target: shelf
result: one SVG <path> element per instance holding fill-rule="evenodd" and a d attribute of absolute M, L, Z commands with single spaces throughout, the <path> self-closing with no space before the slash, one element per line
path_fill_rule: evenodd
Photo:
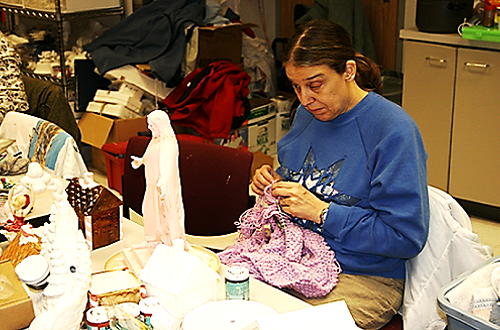
<path fill-rule="evenodd" d="M 77 12 L 73 12 L 69 13 L 61 12 L 60 19 L 58 19 L 56 11 L 48 11 L 32 9 L 24 8 L 12 5 L 0 4 L 1 10 L 8 13 L 20 15 L 28 17 L 42 19 L 56 22 L 61 20 L 65 21 L 77 18 L 85 18 L 100 17 L 108 15 L 121 15 L 125 12 L 122 7 L 99 9 Z"/>
<path fill-rule="evenodd" d="M 66 67 L 64 59 L 64 53 L 65 47 L 63 39 L 64 22 L 80 18 L 94 18 L 106 16 L 119 15 L 123 16 L 124 10 L 122 5 L 118 6 L 100 9 L 92 9 L 83 11 L 69 12 L 61 12 L 61 0 L 55 0 L 55 9 L 51 10 L 43 10 L 24 8 L 19 6 L 0 3 L 0 11 L 7 13 L 9 17 L 20 16 L 54 22 L 57 26 L 57 32 L 58 46 L 57 51 L 60 55 L 60 67 L 62 72 L 66 72 Z M 30 71 L 23 70 L 23 75 L 55 83 L 61 86 L 69 101 L 70 95 L 69 87 L 75 82 L 73 78 L 64 76 L 60 79 L 55 78 L 48 75 L 43 75 L 35 74 Z M 6 21 L 10 25 L 9 28 L 12 28 L 13 19 L 7 19 Z"/>
<path fill-rule="evenodd" d="M 31 71 L 24 69 L 21 72 L 23 76 L 34 78 L 41 80 L 47 81 L 63 86 L 63 84 L 62 80 L 49 75 L 36 74 Z M 65 82 L 67 86 L 72 84 L 74 80 L 74 77 L 66 77 L 66 81 Z"/>

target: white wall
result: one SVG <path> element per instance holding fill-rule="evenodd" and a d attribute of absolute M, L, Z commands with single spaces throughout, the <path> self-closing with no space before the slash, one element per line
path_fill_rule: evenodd
<path fill-rule="evenodd" d="M 404 24 L 404 28 L 411 28 L 416 27 L 416 16 L 417 0 L 406 0 L 405 3 Z"/>

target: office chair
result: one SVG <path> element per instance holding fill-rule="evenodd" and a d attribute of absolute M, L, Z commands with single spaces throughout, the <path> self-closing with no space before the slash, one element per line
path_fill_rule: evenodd
<path fill-rule="evenodd" d="M 249 186 L 253 154 L 245 150 L 235 149 L 207 143 L 179 139 L 179 164 L 183 201 L 185 212 L 185 229 L 188 236 L 196 236 L 207 237 L 230 235 L 235 233 L 237 229 L 235 223 L 243 212 L 249 208 Z M 126 150 L 124 171 L 122 184 L 123 188 L 124 217 L 128 217 L 130 208 L 142 216 L 142 205 L 145 189 L 145 178 L 143 165 L 135 171 L 131 166 L 131 155 L 142 156 L 146 149 L 151 138 L 146 136 L 135 136 L 130 138 Z"/>

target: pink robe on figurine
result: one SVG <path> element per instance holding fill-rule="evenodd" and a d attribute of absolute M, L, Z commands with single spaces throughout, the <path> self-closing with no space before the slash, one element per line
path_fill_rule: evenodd
<path fill-rule="evenodd" d="M 159 109 L 148 114 L 148 124 L 153 136 L 142 158 L 133 158 L 133 167 L 137 168 L 143 163 L 145 167 L 146 189 L 142 207 L 146 243 L 162 242 L 171 246 L 174 239 L 185 239 L 184 216 L 184 210 L 181 192 L 180 176 L 178 165 L 178 144 L 167 114 Z"/>

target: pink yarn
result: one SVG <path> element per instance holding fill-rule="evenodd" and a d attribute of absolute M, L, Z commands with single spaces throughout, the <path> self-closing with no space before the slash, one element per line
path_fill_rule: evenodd
<path fill-rule="evenodd" d="M 321 297 L 329 293 L 336 286 L 341 268 L 336 259 L 334 251 L 329 247 L 322 236 L 310 230 L 291 222 L 289 215 L 281 211 L 278 201 L 271 193 L 271 185 L 266 187 L 264 195 L 259 198 L 255 206 L 242 214 L 237 224 L 239 237 L 235 243 L 218 254 L 222 263 L 231 266 L 243 266 L 249 269 L 250 274 L 257 279 L 279 288 L 288 288 L 300 293 L 307 297 Z"/>

